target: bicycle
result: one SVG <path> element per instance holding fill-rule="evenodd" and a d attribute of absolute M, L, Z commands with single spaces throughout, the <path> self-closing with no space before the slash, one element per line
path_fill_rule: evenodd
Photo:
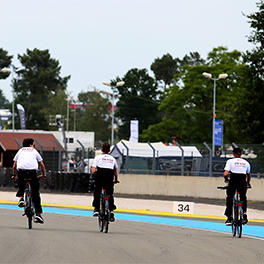
<path fill-rule="evenodd" d="M 103 232 L 107 233 L 109 228 L 109 225 L 111 217 L 111 212 L 109 208 L 109 195 L 107 195 L 105 186 L 104 188 L 103 186 L 101 191 L 100 198 L 100 206 L 98 218 L 99 230 L 101 232 Z M 118 181 L 117 181 L 113 183 L 115 184 L 120 182 Z"/>
<path fill-rule="evenodd" d="M 22 216 L 27 216 L 28 224 L 28 228 L 31 229 L 32 229 L 32 222 L 34 218 L 35 214 L 35 211 L 32 200 L 32 191 L 30 183 L 30 181 L 33 179 L 29 178 L 24 178 L 25 183 L 24 198 L 24 214 L 23 212 Z M 40 176 L 37 176 L 37 178 L 42 178 L 41 174 Z M 13 180 L 16 181 L 15 177 L 13 175 Z"/>
<path fill-rule="evenodd" d="M 233 219 L 231 227 L 232 227 L 232 231 L 233 237 L 237 237 L 241 238 L 242 234 L 243 216 L 243 211 L 242 206 L 243 202 L 241 201 L 240 200 L 240 195 L 238 191 L 236 189 L 236 191 L 233 198 L 233 202 L 232 215 Z M 217 189 L 225 190 L 229 187 L 228 186 L 225 186 L 221 187 L 217 187 Z M 249 186 L 247 186 L 247 188 L 252 188 Z"/>
<path fill-rule="evenodd" d="M 105 231 L 103 232 L 107 233 L 108 231 L 110 220 L 109 200 L 109 195 L 106 194 L 106 190 L 103 186 L 102 189 L 100 196 L 100 206 L 98 218 L 99 230 L 101 232 Z"/>

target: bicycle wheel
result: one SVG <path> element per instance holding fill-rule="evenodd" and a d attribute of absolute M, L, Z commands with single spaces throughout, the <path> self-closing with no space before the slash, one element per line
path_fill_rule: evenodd
<path fill-rule="evenodd" d="M 236 203 L 234 203 L 233 208 L 233 216 L 232 231 L 233 237 L 235 237 L 237 233 L 238 229 L 237 227 L 238 223 L 238 207 Z"/>
<path fill-rule="evenodd" d="M 25 209 L 25 213 L 28 219 L 28 228 L 31 229 L 32 229 L 32 224 L 33 212 L 32 205 L 31 196 L 27 195 L 26 196 L 26 202 Z"/>
<path fill-rule="evenodd" d="M 243 211 L 240 205 L 239 207 L 238 222 L 237 234 L 240 239 L 242 235 L 242 225 Z"/>
<path fill-rule="evenodd" d="M 27 216 L 28 218 L 28 228 L 31 229 L 32 229 L 32 216 L 31 215 Z"/>
<path fill-rule="evenodd" d="M 100 207 L 98 219 L 99 231 L 102 232 L 103 232 L 105 223 L 105 207 L 104 200 L 102 196 L 102 195 L 101 193 L 100 202 Z"/>
<path fill-rule="evenodd" d="M 109 212 L 106 212 L 105 217 L 104 228 L 104 232 L 107 233 L 108 233 L 109 225 Z"/>
<path fill-rule="evenodd" d="M 237 227 L 235 223 L 233 223 L 232 226 L 232 234 L 234 238 L 236 235 Z"/>
<path fill-rule="evenodd" d="M 99 214 L 98 219 L 99 231 L 102 232 L 103 232 L 104 226 L 104 220 L 102 215 L 100 211 Z"/>

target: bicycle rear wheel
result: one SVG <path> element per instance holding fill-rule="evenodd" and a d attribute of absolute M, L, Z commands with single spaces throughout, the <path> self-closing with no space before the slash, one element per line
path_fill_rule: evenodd
<path fill-rule="evenodd" d="M 25 213 L 28 219 L 28 228 L 31 229 L 32 229 L 33 212 L 32 205 L 31 197 L 28 195 L 26 195 L 26 202 L 25 209 Z"/>
<path fill-rule="evenodd" d="M 238 222 L 238 227 L 237 234 L 240 239 L 242 235 L 242 225 L 243 211 L 241 206 L 239 206 Z"/>
<path fill-rule="evenodd" d="M 101 192 L 100 201 L 100 207 L 98 219 L 99 231 L 102 232 L 103 232 L 105 223 L 105 203 L 104 198 L 102 193 Z"/>
<path fill-rule="evenodd" d="M 32 229 L 32 216 L 30 216 L 32 215 L 28 216 L 28 228 L 31 229 Z"/>

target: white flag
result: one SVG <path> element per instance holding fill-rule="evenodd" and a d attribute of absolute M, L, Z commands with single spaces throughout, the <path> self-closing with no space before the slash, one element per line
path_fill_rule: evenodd
<path fill-rule="evenodd" d="M 24 108 L 21 104 L 17 104 L 17 108 L 19 112 L 20 120 L 21 129 L 26 129 L 26 123 L 25 112 Z"/>
<path fill-rule="evenodd" d="M 131 120 L 130 123 L 130 137 L 129 141 L 132 142 L 138 142 L 139 132 L 139 124 L 138 120 Z"/>

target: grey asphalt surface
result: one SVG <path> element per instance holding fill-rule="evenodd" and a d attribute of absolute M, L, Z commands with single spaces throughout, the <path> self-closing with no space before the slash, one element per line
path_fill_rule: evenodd
<path fill-rule="evenodd" d="M 28 230 L 26 226 L 26 219 L 22 217 L 20 211 L 4 209 L 0 209 L 0 263 L 264 263 L 263 240 L 244 237 L 240 239 L 232 237 L 226 233 L 211 232 L 156 224 L 130 222 L 122 220 L 118 220 L 110 225 L 110 231 L 108 234 L 100 233 L 97 228 L 97 219 L 90 217 L 61 215 L 45 213 L 45 225 L 34 224 L 32 230 Z"/>

